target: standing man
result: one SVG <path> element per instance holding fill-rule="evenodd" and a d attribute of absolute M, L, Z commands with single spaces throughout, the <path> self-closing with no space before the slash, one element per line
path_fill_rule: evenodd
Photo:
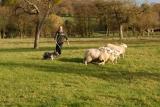
<path fill-rule="evenodd" d="M 66 40 L 69 46 L 69 44 L 68 37 L 66 36 L 63 30 L 63 28 L 61 25 L 56 33 L 54 38 L 56 43 L 56 51 L 60 56 L 61 53 L 61 51 L 65 38 Z"/>

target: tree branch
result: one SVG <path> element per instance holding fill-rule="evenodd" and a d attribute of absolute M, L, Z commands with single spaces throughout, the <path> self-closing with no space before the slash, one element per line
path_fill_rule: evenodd
<path fill-rule="evenodd" d="M 39 14 L 37 12 L 35 13 L 34 11 L 30 11 L 27 9 L 21 6 L 17 6 L 15 9 L 15 15 L 19 15 L 25 13 L 30 14 L 28 15 L 32 15 Z M 17 12 L 20 8 L 23 12 Z"/>
<path fill-rule="evenodd" d="M 28 0 L 24 0 L 31 7 L 30 9 L 32 9 L 32 10 L 30 10 L 30 12 L 29 13 L 32 13 L 32 14 L 35 13 L 35 14 L 39 14 L 40 12 L 38 8 L 36 5 Z M 23 9 L 26 10 L 26 9 Z M 26 12 L 26 11 L 25 12 Z M 27 12 L 28 13 L 28 12 Z"/>

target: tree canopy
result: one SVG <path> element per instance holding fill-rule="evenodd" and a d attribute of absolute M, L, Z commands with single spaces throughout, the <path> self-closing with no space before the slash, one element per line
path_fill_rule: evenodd
<path fill-rule="evenodd" d="M 76 0 L 2 0 L 0 8 L 0 24 L 1 38 L 20 37 L 35 37 L 34 48 L 38 48 L 38 45 L 40 37 L 51 37 L 53 33 L 57 30 L 58 26 L 63 25 L 65 28 L 69 36 L 90 37 L 98 33 L 108 36 L 112 33 L 117 33 L 121 39 L 128 34 L 125 32 L 133 32 L 133 36 L 148 33 L 149 36 L 148 30 L 149 31 L 160 28 L 160 3 L 151 4 L 145 3 L 141 4 L 136 4 L 136 0 Z"/>

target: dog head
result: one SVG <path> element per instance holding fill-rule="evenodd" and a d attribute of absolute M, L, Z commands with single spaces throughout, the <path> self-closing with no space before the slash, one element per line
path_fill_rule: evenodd
<path fill-rule="evenodd" d="M 53 54 L 49 52 L 45 52 L 43 55 L 43 59 L 47 60 L 48 59 L 54 60 L 52 59 L 54 59 Z"/>

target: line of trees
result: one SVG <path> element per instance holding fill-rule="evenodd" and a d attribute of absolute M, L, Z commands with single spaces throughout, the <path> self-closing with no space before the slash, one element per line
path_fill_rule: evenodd
<path fill-rule="evenodd" d="M 110 36 L 111 32 L 114 36 L 114 32 L 118 32 L 119 38 L 122 39 L 124 38 L 124 32 L 126 36 L 127 35 L 131 34 L 134 36 L 145 36 L 146 33 L 148 37 L 152 31 L 159 31 L 160 27 L 160 3 L 153 4 L 149 4 L 145 3 L 141 5 L 137 4 L 135 0 L 78 0 L 1 0 L 0 11 L 0 32 L 1 38 L 11 38 L 18 37 L 22 38 L 27 37 L 34 37 L 34 49 L 39 47 L 38 43 L 39 43 L 40 36 L 43 37 L 51 37 L 60 25 L 64 25 L 67 32 L 69 36 L 90 37 L 97 33 L 102 33 L 106 36 Z"/>

